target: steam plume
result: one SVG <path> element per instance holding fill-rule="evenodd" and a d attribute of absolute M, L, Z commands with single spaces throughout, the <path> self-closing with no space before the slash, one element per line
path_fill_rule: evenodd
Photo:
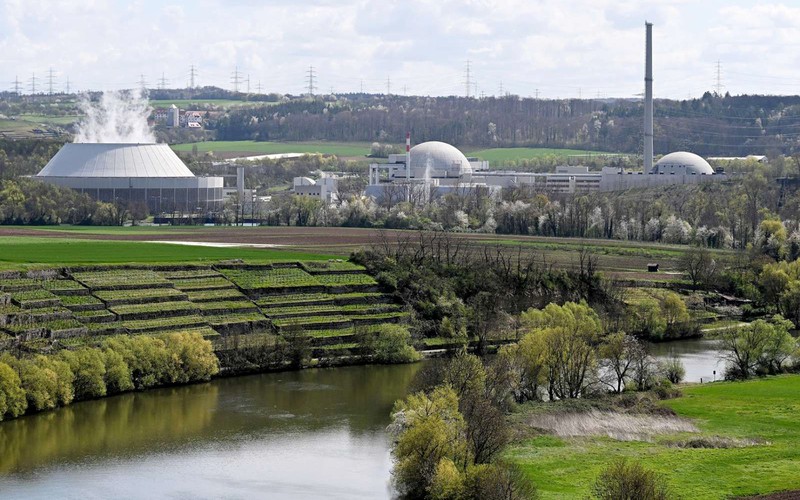
<path fill-rule="evenodd" d="M 156 139 L 152 129 L 148 126 L 147 119 L 152 110 L 142 92 L 138 90 L 131 91 L 107 91 L 103 93 L 99 102 L 92 102 L 86 94 L 81 98 L 79 105 L 85 117 L 78 125 L 74 143 L 155 143 Z"/>

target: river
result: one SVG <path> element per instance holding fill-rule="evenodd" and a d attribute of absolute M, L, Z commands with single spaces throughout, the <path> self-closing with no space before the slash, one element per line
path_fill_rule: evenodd
<path fill-rule="evenodd" d="M 393 401 L 404 396 L 421 364 L 348 367 L 255 375 L 215 380 L 210 383 L 133 393 L 79 403 L 64 408 L 0 423 L 0 497 L 5 498 L 243 498 L 268 497 L 272 499 L 320 498 L 335 499 L 390 498 L 390 441 L 385 431 Z M 687 382 L 706 381 L 721 374 L 715 341 L 684 340 L 650 345 L 652 354 L 659 360 L 676 354 L 685 364 Z"/>
<path fill-rule="evenodd" d="M 352 367 L 266 374 L 216 380 L 211 383 L 134 393 L 75 404 L 65 408 L 0 423 L 0 495 L 4 498 L 249 498 L 266 497 L 278 499 L 317 498 L 342 499 L 392 497 L 389 485 L 391 462 L 389 438 L 385 432 L 393 402 L 404 395 L 420 364 L 409 365 Z"/>
<path fill-rule="evenodd" d="M 678 357 L 682 362 L 686 371 L 684 382 L 708 382 L 716 380 L 720 380 L 724 377 L 725 363 L 719 357 L 719 342 L 715 340 L 699 339 L 687 339 L 667 342 L 648 344 L 649 351 L 653 357 L 660 361 L 668 359 L 673 356 Z"/>

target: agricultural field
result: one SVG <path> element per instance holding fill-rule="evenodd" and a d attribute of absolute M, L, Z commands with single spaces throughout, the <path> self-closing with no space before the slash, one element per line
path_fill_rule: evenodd
<path fill-rule="evenodd" d="M 391 230 L 381 232 L 375 229 L 310 227 L 196 227 L 192 228 L 144 227 L 100 228 L 62 226 L 54 228 L 0 228 L 0 267 L 20 268 L 34 262 L 68 264 L 87 261 L 101 263 L 140 262 L 205 262 L 238 258 L 250 261 L 276 261 L 280 260 L 327 261 L 334 255 L 345 259 L 353 251 L 373 245 L 385 237 L 390 245 L 402 244 L 403 240 L 416 241 L 419 237 L 416 232 Z M 452 233 L 453 241 L 463 241 L 476 250 L 486 246 L 514 255 L 520 253 L 545 265 L 566 268 L 577 267 L 580 251 L 587 251 L 597 258 L 598 269 L 611 278 L 630 281 L 638 286 L 647 286 L 647 282 L 681 282 L 685 279 L 677 272 L 678 260 L 690 247 L 686 246 L 612 240 L 499 235 L 475 233 Z M 187 245 L 180 247 L 146 242 L 154 240 L 165 241 L 272 245 L 276 248 L 213 248 Z M 716 259 L 727 259 L 733 251 L 713 250 Z M 646 273 L 648 263 L 659 263 L 661 271 L 657 273 Z M 35 245 L 45 237 L 49 239 L 47 245 Z"/>
<path fill-rule="evenodd" d="M 521 466 L 523 470 L 537 485 L 542 498 L 582 498 L 588 496 L 590 486 L 601 470 L 614 459 L 623 457 L 639 461 L 646 467 L 664 474 L 680 498 L 702 499 L 735 498 L 784 490 L 800 490 L 800 477 L 797 473 L 797 465 L 800 461 L 800 429 L 795 418 L 800 410 L 800 375 L 786 375 L 742 382 L 728 382 L 686 386 L 681 388 L 684 396 L 661 403 L 696 427 L 697 431 L 672 434 L 649 433 L 647 439 L 623 441 L 597 435 L 566 437 L 545 434 L 521 441 L 509 449 L 507 458 Z"/>
<path fill-rule="evenodd" d="M 173 150 L 180 152 L 191 152 L 196 145 L 198 153 L 205 153 L 211 151 L 215 153 L 239 153 L 243 156 L 253 155 L 299 153 L 333 155 L 344 157 L 365 157 L 370 153 L 371 143 L 306 142 L 281 142 L 259 141 L 208 141 L 201 142 L 172 145 Z"/>
<path fill-rule="evenodd" d="M 356 328 L 368 328 L 405 319 L 407 314 L 395 300 L 378 290 L 377 283 L 359 266 L 337 259 L 316 261 L 284 261 L 274 264 L 238 261 L 221 266 L 204 265 L 94 266 L 87 268 L 43 268 L 25 273 L 5 272 L 0 281 L 0 346 L 19 345 L 31 350 L 45 348 L 56 342 L 73 347 L 89 343 L 98 336 L 116 334 L 156 334 L 169 331 L 202 330 L 208 338 L 234 334 L 243 336 L 280 333 L 289 328 L 293 334 L 314 330 L 348 329 L 338 336 L 327 336 L 324 344 L 352 339 Z"/>
<path fill-rule="evenodd" d="M 491 165 L 501 165 L 507 162 L 528 159 L 548 157 L 566 158 L 567 156 L 584 155 L 609 155 L 610 153 L 595 151 L 568 149 L 542 148 L 491 148 L 479 150 L 466 150 L 465 155 L 472 157 L 477 157 L 482 160 L 489 161 Z"/>

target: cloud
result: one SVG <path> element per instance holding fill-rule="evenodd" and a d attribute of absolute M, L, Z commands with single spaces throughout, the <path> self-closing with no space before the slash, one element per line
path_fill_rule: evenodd
<path fill-rule="evenodd" d="M 788 1 L 756 4 L 742 0 L 652 0 L 646 3 L 635 0 L 310 0 L 301 3 L 291 0 L 172 0 L 166 3 L 156 0 L 0 0 L 0 82 L 12 82 L 17 75 L 43 74 L 52 66 L 63 83 L 68 75 L 73 88 L 123 88 L 135 86 L 142 73 L 152 85 L 162 74 L 175 85 L 185 85 L 190 65 L 197 65 L 199 83 L 229 87 L 235 66 L 270 91 L 297 93 L 304 91 L 307 70 L 313 64 L 320 89 L 342 91 L 370 90 L 385 91 L 387 76 L 397 90 L 405 85 L 411 92 L 438 95 L 462 93 L 466 61 L 471 60 L 471 78 L 487 93 L 496 94 L 502 81 L 504 89 L 527 96 L 539 92 L 543 97 L 594 95 L 629 97 L 642 92 L 645 19 L 654 23 L 656 93 L 662 97 L 697 96 L 715 83 L 715 64 L 719 58 L 726 87 L 734 93 L 798 93 L 793 70 L 800 62 L 795 28 L 800 24 L 800 10 Z"/>

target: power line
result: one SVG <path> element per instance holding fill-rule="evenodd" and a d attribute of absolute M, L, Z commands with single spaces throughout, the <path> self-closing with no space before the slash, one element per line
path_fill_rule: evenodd
<path fill-rule="evenodd" d="M 387 96 L 391 95 L 391 83 L 390 76 L 387 76 L 386 84 L 387 86 Z"/>
<path fill-rule="evenodd" d="M 168 81 L 165 77 L 165 75 L 162 71 L 162 76 L 159 80 L 159 84 L 158 82 L 159 87 L 158 88 L 162 90 L 166 89 L 167 85 L 168 85 Z"/>
<path fill-rule="evenodd" d="M 140 74 L 140 78 L 139 83 L 138 81 L 140 87 L 143 91 L 147 89 L 147 83 L 145 79 L 145 75 L 144 74 Z"/>
<path fill-rule="evenodd" d="M 261 82 L 259 79 L 256 85 L 256 89 L 258 95 L 262 94 L 262 89 Z"/>
<path fill-rule="evenodd" d="M 53 93 L 53 89 L 54 79 L 55 81 L 54 73 L 52 67 L 48 69 L 48 95 L 52 95 Z"/>
<path fill-rule="evenodd" d="M 190 81 L 190 88 L 195 88 L 195 82 L 197 74 L 196 66 L 192 64 L 190 67 L 190 73 L 189 71 Z"/>
<path fill-rule="evenodd" d="M 721 82 L 721 64 L 719 59 L 716 64 L 716 82 L 715 86 L 716 94 L 718 95 L 722 95 L 721 91 L 722 91 L 723 86 Z"/>
<path fill-rule="evenodd" d="M 29 80 L 31 92 L 32 96 L 36 94 L 36 80 L 35 72 L 33 72 L 32 75 L 31 79 Z"/>
<path fill-rule="evenodd" d="M 231 82 L 233 85 L 233 91 L 237 93 L 239 92 L 239 86 L 242 80 L 241 75 L 241 74 L 238 69 L 238 64 L 235 68 L 234 72 L 232 73 Z"/>
<path fill-rule="evenodd" d="M 14 92 L 18 97 L 21 95 L 20 90 L 21 87 L 20 82 L 18 76 L 15 76 L 15 78 L 14 82 L 12 82 L 14 85 Z"/>
<path fill-rule="evenodd" d="M 470 77 L 471 77 L 470 72 L 470 65 L 471 61 L 467 59 L 466 63 L 465 76 L 465 82 L 464 80 L 465 88 L 465 95 L 466 97 L 470 97 L 470 92 L 472 84 Z"/>
<path fill-rule="evenodd" d="M 316 87 L 314 83 L 315 73 L 313 65 L 311 65 L 308 70 L 306 74 L 307 74 L 307 87 L 309 95 L 313 96 L 315 91 Z"/>

